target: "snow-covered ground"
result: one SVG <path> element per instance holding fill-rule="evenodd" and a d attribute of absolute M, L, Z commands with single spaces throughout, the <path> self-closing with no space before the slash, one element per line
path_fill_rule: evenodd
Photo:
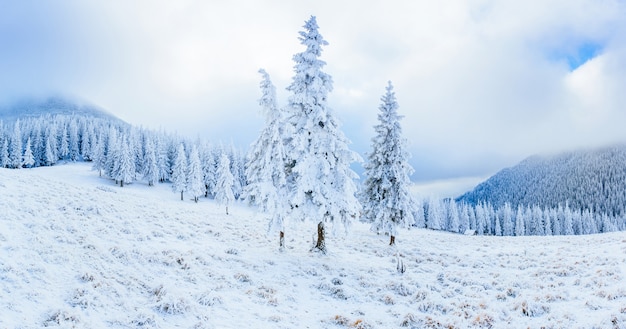
<path fill-rule="evenodd" d="M 265 235 L 266 218 L 243 205 L 235 206 L 228 217 L 221 206 L 202 197 L 201 202 L 183 201 L 166 184 L 150 188 L 141 182 L 121 188 L 91 171 L 89 164 L 71 164 L 27 170 L 0 170 L 0 328 L 70 327 L 75 328 L 293 328 L 465 328 L 472 327 L 515 328 L 626 328 L 626 232 L 587 236 L 551 237 L 477 237 L 415 229 L 400 234 L 397 249 L 387 246 L 388 238 L 368 232 L 368 226 L 355 222 L 348 236 L 330 236 L 327 242 L 330 252 L 326 255 L 309 252 L 315 223 L 293 224 L 287 232 L 287 250 L 277 251 L 277 237 Z M 407 269 L 402 275 L 397 271 L 398 258 Z"/>

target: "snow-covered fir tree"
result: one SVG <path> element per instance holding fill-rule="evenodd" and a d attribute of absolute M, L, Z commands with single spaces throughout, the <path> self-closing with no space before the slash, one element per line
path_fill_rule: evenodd
<path fill-rule="evenodd" d="M 216 193 L 217 187 L 217 170 L 219 163 L 219 155 L 216 148 L 211 148 L 207 146 L 203 151 L 202 164 L 203 173 L 206 192 L 205 193 L 205 197 L 214 197 Z"/>
<path fill-rule="evenodd" d="M 503 235 L 506 236 L 513 236 L 514 234 L 514 216 L 513 211 L 510 204 L 506 202 L 502 210 L 502 225 Z"/>
<path fill-rule="evenodd" d="M 288 147 L 289 153 L 288 181 L 292 192 L 289 198 L 293 211 L 291 216 L 303 220 L 309 219 L 318 222 L 318 237 L 315 249 L 325 252 L 325 223 L 343 224 L 345 231 L 352 219 L 358 215 L 360 206 L 355 194 L 357 190 L 355 181 L 358 177 L 349 164 L 360 160 L 359 156 L 348 148 L 349 142 L 340 129 L 337 119 L 327 104 L 328 93 L 332 90 L 332 77 L 321 70 L 326 63 L 320 59 L 322 47 L 328 44 L 319 32 L 316 19 L 313 15 L 304 25 L 305 31 L 300 32 L 300 41 L 307 49 L 293 56 L 295 73 L 287 90 L 291 92 L 288 101 L 289 120 L 294 130 Z"/>
<path fill-rule="evenodd" d="M 426 227 L 433 230 L 443 230 L 445 223 L 445 216 L 443 207 L 442 202 L 439 198 L 434 197 L 430 197 L 427 204 Z"/>
<path fill-rule="evenodd" d="M 128 140 L 128 136 L 123 135 L 121 140 L 119 144 L 119 157 L 116 163 L 117 163 L 114 177 L 116 181 L 119 181 L 121 187 L 124 187 L 124 184 L 128 184 L 132 182 L 134 178 L 135 172 L 135 164 L 130 144 Z"/>
<path fill-rule="evenodd" d="M 10 162 L 9 153 L 9 143 L 8 138 L 4 138 L 3 140 L 0 140 L 0 168 L 5 168 L 9 167 Z"/>
<path fill-rule="evenodd" d="M 11 136 L 11 140 L 9 152 L 9 166 L 12 168 L 18 169 L 22 167 L 22 159 L 23 155 L 22 144 L 22 135 L 20 125 L 20 120 L 17 120 L 14 125 L 13 135 Z"/>
<path fill-rule="evenodd" d="M 420 228 L 425 228 L 426 226 L 426 221 L 423 201 L 418 199 L 419 200 L 416 200 L 414 216 L 414 221 L 413 226 Z"/>
<path fill-rule="evenodd" d="M 448 231 L 455 233 L 459 233 L 460 232 L 460 228 L 459 211 L 456 202 L 452 199 L 450 199 L 447 203 L 447 209 L 448 227 L 447 225 Z"/>
<path fill-rule="evenodd" d="M 265 125 L 258 138 L 252 145 L 247 157 L 246 172 L 248 183 L 243 191 L 249 203 L 256 205 L 270 217 L 268 232 L 279 232 L 279 247 L 284 249 L 284 221 L 289 208 L 287 200 L 288 190 L 285 168 L 287 160 L 284 146 L 286 139 L 284 135 L 286 127 L 285 116 L 282 109 L 277 106 L 276 97 L 276 91 L 267 72 L 262 69 L 258 72 L 263 76 L 260 84 L 262 95 L 259 101 L 265 120 Z"/>
<path fill-rule="evenodd" d="M 514 235 L 517 236 L 521 236 L 526 235 L 525 232 L 525 214 L 522 206 L 518 206 L 515 218 L 515 222 Z"/>
<path fill-rule="evenodd" d="M 187 181 L 186 190 L 191 197 L 192 197 L 197 204 L 199 196 L 200 196 L 205 194 L 204 187 L 202 168 L 201 167 L 199 153 L 196 146 L 192 144 L 191 149 L 189 156 L 188 167 L 187 176 L 186 174 Z"/>
<path fill-rule="evenodd" d="M 78 129 L 77 120 L 70 120 L 68 126 L 68 131 L 67 129 L 68 137 L 68 154 L 69 160 L 74 161 L 80 160 L 79 159 L 80 154 L 79 149 L 79 136 Z"/>
<path fill-rule="evenodd" d="M 27 140 L 23 157 L 22 166 L 26 168 L 31 168 L 35 164 L 35 160 L 33 154 L 31 144 L 31 139 L 30 136 Z"/>
<path fill-rule="evenodd" d="M 235 199 L 233 191 L 234 181 L 234 177 L 231 172 L 230 167 L 230 161 L 228 156 L 225 151 L 220 155 L 220 160 L 217 172 L 217 176 L 216 191 L 215 198 L 218 203 L 225 206 L 227 216 L 229 213 L 229 206 Z"/>
<path fill-rule="evenodd" d="M 159 170 L 157 160 L 157 155 L 155 145 L 153 141 L 152 137 L 147 137 L 145 144 L 143 172 L 144 179 L 148 181 L 148 185 L 153 186 L 159 179 Z"/>
<path fill-rule="evenodd" d="M 187 163 L 187 159 L 183 143 L 180 143 L 178 147 L 172 168 L 172 173 L 171 177 L 172 185 L 172 190 L 176 193 L 180 193 L 181 197 L 181 202 L 183 199 L 183 195 L 186 190 L 187 177 L 186 176 L 188 164 Z"/>
<path fill-rule="evenodd" d="M 390 245 L 394 245 L 398 227 L 407 227 L 414 222 L 415 203 L 410 192 L 410 176 L 414 170 L 408 162 L 410 155 L 406 148 L 407 141 L 402 136 L 400 121 L 402 117 L 397 113 L 398 105 L 392 83 L 388 82 L 385 93 L 381 98 L 382 103 L 379 107 L 378 123 L 375 127 L 376 134 L 372 141 L 372 149 L 364 166 L 366 179 L 364 183 L 360 198 L 363 208 L 363 216 L 365 220 L 372 223 L 372 231 L 390 234 Z M 454 229 L 458 230 L 458 217 Z"/>

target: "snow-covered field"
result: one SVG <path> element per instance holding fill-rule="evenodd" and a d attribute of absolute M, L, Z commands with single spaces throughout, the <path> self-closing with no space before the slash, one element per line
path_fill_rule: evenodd
<path fill-rule="evenodd" d="M 388 238 L 368 232 L 368 226 L 355 222 L 348 236 L 329 236 L 329 255 L 308 252 L 315 223 L 292 224 L 287 232 L 287 250 L 277 251 L 277 237 L 265 235 L 266 219 L 244 205 L 234 206 L 227 217 L 222 207 L 204 198 L 198 204 L 180 200 L 167 184 L 150 188 L 141 182 L 120 188 L 90 170 L 89 164 L 73 164 L 27 170 L 0 170 L 0 328 L 154 328 L 464 328 L 626 328 L 626 232 L 589 236 L 549 237 L 475 237 L 423 230 L 402 231 L 397 249 L 387 246 Z M 403 275 L 396 270 L 398 258 L 407 267 Z"/>

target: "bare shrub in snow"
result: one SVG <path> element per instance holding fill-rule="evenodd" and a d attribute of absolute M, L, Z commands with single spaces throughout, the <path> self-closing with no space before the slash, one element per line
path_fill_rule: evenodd
<path fill-rule="evenodd" d="M 337 278 L 334 278 L 330 281 L 334 284 L 332 285 L 343 285 L 343 281 L 341 279 Z"/>
<path fill-rule="evenodd" d="M 239 253 L 239 251 L 238 250 L 234 248 L 230 248 L 225 251 L 226 254 L 234 255 L 238 255 Z"/>
<path fill-rule="evenodd" d="M 43 322 L 43 326 L 46 327 L 60 326 L 63 327 L 74 327 L 74 323 L 75 324 L 80 322 L 79 318 L 75 315 L 63 310 L 60 310 L 53 313 Z"/>
<path fill-rule="evenodd" d="M 381 300 L 384 304 L 389 305 L 394 305 L 395 303 L 395 302 L 391 296 L 387 295 L 385 295 Z"/>
<path fill-rule="evenodd" d="M 425 290 L 420 290 L 416 292 L 415 297 L 414 296 L 415 301 L 419 302 L 425 300 L 428 296 L 428 292 Z"/>
<path fill-rule="evenodd" d="M 494 326 L 494 318 L 491 316 L 487 314 L 480 314 L 474 318 L 473 323 L 475 325 L 481 328 L 493 328 Z"/>
<path fill-rule="evenodd" d="M 158 327 L 156 321 L 153 314 L 149 315 L 148 315 L 141 313 L 139 314 L 138 314 L 134 320 L 132 320 L 130 324 L 136 327 L 154 328 Z"/>
<path fill-rule="evenodd" d="M 238 280 L 237 281 L 244 283 L 250 283 L 251 281 L 250 277 L 246 274 L 240 273 L 238 273 L 234 275 L 234 278 Z"/>
<path fill-rule="evenodd" d="M 545 306 L 538 303 L 533 302 L 524 301 L 515 308 L 517 310 L 521 310 L 521 311 L 524 316 L 533 317 L 539 317 L 547 313 L 549 313 L 550 309 L 548 306 Z"/>
<path fill-rule="evenodd" d="M 400 325 L 403 327 L 414 328 L 414 329 L 421 328 L 419 329 L 426 328 L 439 328 L 443 329 L 444 328 L 448 329 L 455 328 L 452 324 L 444 324 L 437 320 L 427 315 L 424 319 L 420 319 L 412 313 L 407 313 L 404 318 Z"/>
<path fill-rule="evenodd" d="M 187 299 L 180 297 L 166 296 L 157 304 L 156 309 L 162 312 L 170 315 L 174 315 L 183 314 L 191 310 L 191 306 Z"/>
<path fill-rule="evenodd" d="M 262 286 L 258 288 L 255 295 L 265 301 L 265 303 L 272 306 L 276 306 L 278 305 L 278 301 L 276 297 L 275 298 L 276 291 L 275 289 L 263 286 Z"/>
<path fill-rule="evenodd" d="M 79 277 L 81 281 L 86 282 L 93 282 L 95 279 L 94 275 L 89 273 L 84 273 Z"/>
<path fill-rule="evenodd" d="M 331 286 L 325 283 L 321 283 L 317 288 L 325 294 L 337 299 L 343 300 L 347 300 L 348 298 L 345 293 L 343 289 L 335 286 Z"/>
<path fill-rule="evenodd" d="M 70 305 L 84 309 L 88 308 L 93 302 L 92 303 L 93 296 L 91 299 L 89 296 L 88 292 L 84 289 L 76 289 L 68 302 Z"/>
<path fill-rule="evenodd" d="M 387 284 L 387 288 L 392 291 L 396 293 L 397 295 L 405 297 L 408 296 L 412 295 L 415 291 L 409 287 L 408 287 L 402 283 L 394 283 Z"/>
<path fill-rule="evenodd" d="M 213 306 L 215 305 L 222 304 L 222 301 L 221 297 L 217 296 L 213 296 L 211 292 L 207 291 L 199 295 L 197 298 L 197 302 L 201 305 L 206 306 Z"/>
<path fill-rule="evenodd" d="M 353 321 L 346 317 L 341 315 L 335 315 L 330 322 L 333 324 L 344 327 L 348 328 L 363 329 L 368 329 L 373 327 L 362 320 L 360 319 Z"/>
<path fill-rule="evenodd" d="M 167 293 L 163 285 L 160 285 L 160 286 L 152 290 L 152 292 L 155 297 L 157 301 L 161 300 Z"/>

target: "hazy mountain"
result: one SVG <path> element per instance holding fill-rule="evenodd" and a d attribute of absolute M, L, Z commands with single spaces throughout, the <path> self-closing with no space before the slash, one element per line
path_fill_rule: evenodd
<path fill-rule="evenodd" d="M 43 115 L 72 114 L 94 116 L 100 118 L 119 120 L 121 119 L 94 105 L 74 101 L 60 97 L 49 97 L 47 98 L 25 98 L 6 106 L 0 106 L 0 117 L 5 123 L 13 121 L 19 118 L 30 117 L 37 117 Z"/>
<path fill-rule="evenodd" d="M 554 207 L 568 203 L 570 207 L 575 209 L 586 208 L 615 215 L 619 215 L 625 213 L 626 193 L 626 145 L 591 150 L 570 152 L 552 156 L 534 156 L 526 159 L 514 167 L 504 169 L 493 176 L 456 200 L 474 204 L 481 202 L 488 202 L 497 207 L 501 206 L 508 201 L 512 206 L 523 205 L 538 205 L 544 207 Z"/>

